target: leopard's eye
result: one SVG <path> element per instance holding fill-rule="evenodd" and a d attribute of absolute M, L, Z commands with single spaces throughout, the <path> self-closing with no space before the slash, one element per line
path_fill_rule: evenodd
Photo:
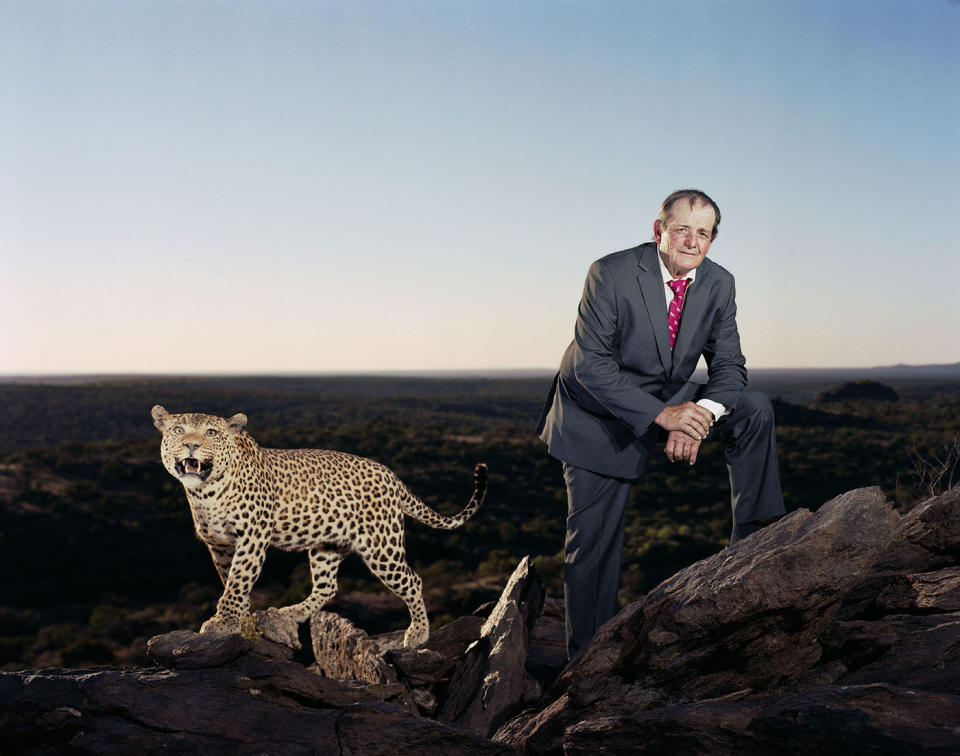
<path fill-rule="evenodd" d="M 183 435 L 185 431 L 183 427 L 181 426 L 177 426 L 173 429 L 173 433 L 176 435 Z"/>
<path fill-rule="evenodd" d="M 218 435 L 218 431 L 214 428 L 210 428 L 206 430 L 206 435 L 210 437 L 214 437 Z"/>

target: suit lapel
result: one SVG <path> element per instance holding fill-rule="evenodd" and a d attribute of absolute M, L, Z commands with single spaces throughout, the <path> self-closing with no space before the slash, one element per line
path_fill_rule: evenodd
<path fill-rule="evenodd" d="M 638 281 L 640 289 L 649 318 L 665 373 L 669 375 L 672 370 L 672 360 L 668 334 L 667 311 L 664 286 L 659 267 L 655 245 L 651 244 L 638 249 L 639 267 Z"/>

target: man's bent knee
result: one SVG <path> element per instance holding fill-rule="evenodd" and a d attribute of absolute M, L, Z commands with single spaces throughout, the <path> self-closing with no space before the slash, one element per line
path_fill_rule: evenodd
<path fill-rule="evenodd" d="M 743 391 L 737 403 L 733 414 L 739 417 L 754 416 L 762 420 L 768 420 L 772 422 L 774 418 L 774 411 L 772 403 L 768 396 L 761 392 L 747 389 Z"/>

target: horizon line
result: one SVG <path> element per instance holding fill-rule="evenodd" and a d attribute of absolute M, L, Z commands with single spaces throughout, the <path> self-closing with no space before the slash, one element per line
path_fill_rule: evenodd
<path fill-rule="evenodd" d="M 459 368 L 308 371 L 268 370 L 238 371 L 202 371 L 166 372 L 140 371 L 82 371 L 0 372 L 0 380 L 9 381 L 18 380 L 69 378 L 183 378 L 187 377 L 210 378 L 263 377 L 492 377 L 536 377 L 556 374 L 556 368 L 538 367 L 520 368 Z M 827 372 L 900 370 L 904 369 L 923 370 L 960 369 L 960 361 L 951 363 L 912 364 L 907 363 L 867 366 L 766 367 L 750 367 L 747 372 L 807 372 L 814 371 Z M 703 372 L 702 367 L 696 372 Z"/>

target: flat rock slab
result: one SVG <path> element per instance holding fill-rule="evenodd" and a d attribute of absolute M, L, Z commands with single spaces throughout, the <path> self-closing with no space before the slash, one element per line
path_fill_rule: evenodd
<path fill-rule="evenodd" d="M 173 631 L 150 639 L 147 644 L 148 655 L 158 664 L 169 669 L 193 669 L 221 667 L 247 653 L 253 649 L 253 642 L 237 634 L 201 634 L 190 631 Z"/>
<path fill-rule="evenodd" d="M 193 669 L 221 667 L 247 654 L 255 651 L 260 655 L 286 660 L 292 658 L 293 648 L 263 638 L 254 640 L 236 633 L 198 633 L 191 631 L 175 631 L 156 636 L 147 641 L 147 653 L 158 665 L 171 669 Z"/>
<path fill-rule="evenodd" d="M 166 753 L 226 756 L 269 753 L 273 756 L 312 754 L 406 754 L 429 755 L 510 753 L 508 749 L 468 732 L 420 717 L 305 670 L 301 665 L 246 654 L 226 667 L 170 670 L 45 670 L 36 672 L 0 673 L 0 749 L 5 753 L 38 753 L 73 752 L 95 754 Z"/>

